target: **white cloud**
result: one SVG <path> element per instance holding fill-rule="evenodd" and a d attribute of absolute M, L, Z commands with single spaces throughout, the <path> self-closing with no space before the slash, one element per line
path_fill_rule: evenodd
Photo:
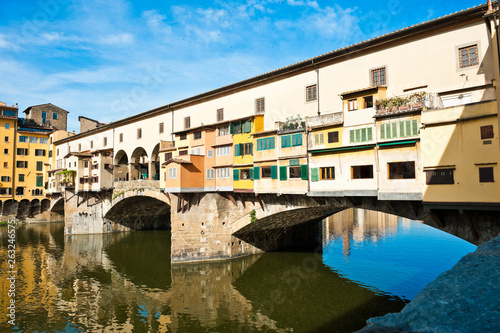
<path fill-rule="evenodd" d="M 100 37 L 99 41 L 101 44 L 114 45 L 132 44 L 134 41 L 134 36 L 128 33 L 121 33 L 117 34 L 114 34 Z"/>
<path fill-rule="evenodd" d="M 166 20 L 166 16 L 159 13 L 158 10 L 149 10 L 142 13 L 142 17 L 145 18 L 150 29 L 155 33 L 170 35 L 172 31 L 172 28 L 164 22 Z"/>
<path fill-rule="evenodd" d="M 7 40 L 6 35 L 2 34 L 0 34 L 0 48 L 8 48 L 14 46 Z"/>

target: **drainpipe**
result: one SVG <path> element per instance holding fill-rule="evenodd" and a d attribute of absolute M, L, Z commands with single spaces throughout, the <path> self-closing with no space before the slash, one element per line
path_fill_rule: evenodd
<path fill-rule="evenodd" d="M 317 85 L 316 83 L 317 89 L 317 110 L 318 108 L 317 112 L 318 116 L 320 115 L 320 90 L 319 73 L 319 69 L 315 63 L 314 64 L 314 59 L 311 60 L 313 67 L 314 65 L 317 76 Z"/>

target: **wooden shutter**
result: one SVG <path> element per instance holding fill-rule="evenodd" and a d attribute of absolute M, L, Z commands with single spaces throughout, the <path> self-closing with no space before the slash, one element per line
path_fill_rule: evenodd
<path fill-rule="evenodd" d="M 381 124 L 380 127 L 380 137 L 383 141 L 386 137 L 386 132 L 385 130 L 386 124 Z"/>
<path fill-rule="evenodd" d="M 260 167 L 254 167 L 253 178 L 253 179 L 258 180 L 260 179 Z"/>
<path fill-rule="evenodd" d="M 276 165 L 272 165 L 271 168 L 271 179 L 277 179 L 277 167 Z"/>
<path fill-rule="evenodd" d="M 301 179 L 304 180 L 308 180 L 308 165 L 301 165 Z"/>
<path fill-rule="evenodd" d="M 239 169 L 234 169 L 233 172 L 233 179 L 234 181 L 238 181 L 239 179 Z"/>
<path fill-rule="evenodd" d="M 235 127 L 233 123 L 230 123 L 230 134 L 235 134 Z"/>
<path fill-rule="evenodd" d="M 241 145 L 237 144 L 234 146 L 234 150 L 235 156 L 240 156 L 240 146 Z"/>
<path fill-rule="evenodd" d="M 491 125 L 487 126 L 483 126 L 480 128 L 481 132 L 481 139 L 489 139 L 494 138 L 493 126 Z"/>
<path fill-rule="evenodd" d="M 311 181 L 316 182 L 314 181 L 319 181 L 319 168 L 311 168 Z"/>
<path fill-rule="evenodd" d="M 355 130 L 350 130 L 350 143 L 355 143 Z"/>
<path fill-rule="evenodd" d="M 275 149 L 275 139 L 273 136 L 270 141 L 270 149 Z"/>
<path fill-rule="evenodd" d="M 280 180 L 287 180 L 287 166 L 280 166 Z"/>

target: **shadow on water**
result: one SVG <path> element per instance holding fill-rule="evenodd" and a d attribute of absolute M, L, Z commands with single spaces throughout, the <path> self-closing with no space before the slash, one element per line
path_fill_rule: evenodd
<path fill-rule="evenodd" d="M 234 285 L 239 292 L 252 302 L 257 309 L 274 321 L 283 329 L 291 329 L 295 332 L 351 332 L 365 326 L 367 318 L 401 310 L 405 304 L 402 299 L 374 292 L 340 276 L 323 264 L 319 254 L 305 253 L 265 253 L 253 265 L 246 270 L 245 274 L 235 281 Z"/>
<path fill-rule="evenodd" d="M 132 232 L 120 235 L 113 235 L 114 238 L 110 245 L 106 247 L 106 251 L 116 270 L 128 278 L 135 284 L 153 289 L 169 289 L 171 285 L 171 266 L 170 261 L 171 241 L 170 232 L 166 231 L 142 231 L 140 232 Z"/>

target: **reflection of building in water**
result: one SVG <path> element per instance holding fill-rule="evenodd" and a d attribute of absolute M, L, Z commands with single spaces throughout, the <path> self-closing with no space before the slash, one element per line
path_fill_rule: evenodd
<path fill-rule="evenodd" d="M 394 235 L 398 233 L 398 225 L 402 226 L 403 230 L 407 230 L 411 221 L 397 216 L 374 211 L 359 209 L 355 208 L 345 210 L 329 217 L 324 220 L 323 228 L 323 244 L 325 245 L 334 240 L 338 240 L 342 239 L 343 245 L 343 252 L 345 256 L 350 256 L 352 242 L 357 243 L 362 243 L 366 241 L 378 242 L 386 237 Z"/>

